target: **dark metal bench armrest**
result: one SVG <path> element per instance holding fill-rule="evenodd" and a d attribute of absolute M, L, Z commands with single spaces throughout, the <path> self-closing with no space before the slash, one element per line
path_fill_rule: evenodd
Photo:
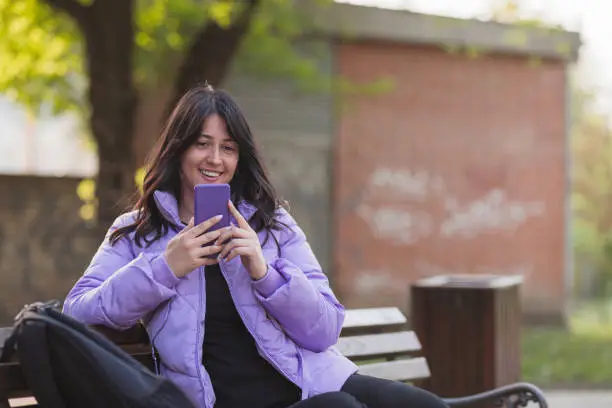
<path fill-rule="evenodd" d="M 480 402 L 497 400 L 499 407 L 508 408 L 526 407 L 528 403 L 533 402 L 539 404 L 539 408 L 548 408 L 548 404 L 543 393 L 539 388 L 532 384 L 526 383 L 516 383 L 489 391 L 469 396 L 457 398 L 444 398 L 444 401 L 451 407 L 467 407 Z"/>

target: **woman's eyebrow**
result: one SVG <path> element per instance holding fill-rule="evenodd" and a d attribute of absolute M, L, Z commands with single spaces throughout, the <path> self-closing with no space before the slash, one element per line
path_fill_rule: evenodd
<path fill-rule="evenodd" d="M 205 133 L 201 133 L 200 136 L 209 140 L 215 139 L 210 135 Z M 236 143 L 236 141 L 229 136 L 222 140 L 224 142 L 229 142 Z"/>

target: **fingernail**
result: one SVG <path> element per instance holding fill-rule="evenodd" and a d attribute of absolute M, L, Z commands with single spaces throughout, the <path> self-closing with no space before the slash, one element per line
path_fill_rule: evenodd
<path fill-rule="evenodd" d="M 223 218 L 223 215 L 218 215 L 214 218 L 218 220 L 219 220 Z"/>

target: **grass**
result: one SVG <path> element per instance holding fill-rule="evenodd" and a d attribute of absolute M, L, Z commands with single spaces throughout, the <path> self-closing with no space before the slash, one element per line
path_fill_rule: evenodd
<path fill-rule="evenodd" d="M 569 330 L 549 328 L 545 329 L 525 328 L 522 335 L 523 342 L 522 347 L 523 380 L 543 386 L 603 386 L 612 387 L 612 303 L 607 306 L 597 305 L 582 308 L 571 316 L 569 324 Z"/>

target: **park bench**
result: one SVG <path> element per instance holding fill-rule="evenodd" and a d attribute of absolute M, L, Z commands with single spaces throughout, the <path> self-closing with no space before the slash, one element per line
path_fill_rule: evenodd
<path fill-rule="evenodd" d="M 426 358 L 419 355 L 421 345 L 415 333 L 406 329 L 407 319 L 399 309 L 391 307 L 347 310 L 346 318 L 337 348 L 347 357 L 359 364 L 361 373 L 387 379 L 417 383 L 435 373 L 430 373 Z M 538 404 L 542 408 L 548 407 L 546 401 L 539 388 L 527 383 L 517 383 L 466 397 L 453 396 L 445 399 L 450 406 L 455 407 L 481 406 L 483 402 L 497 403 L 504 408 L 524 406 L 531 402 Z M 6 408 L 10 406 L 36 407 L 35 399 L 27 398 L 31 395 L 20 371 L 19 362 L 0 363 L 0 408 Z M 154 367 L 146 332 L 140 326 L 121 332 L 98 326 L 94 328 L 100 331 L 132 356 L 150 369 Z M 0 328 L 0 348 L 11 331 L 11 328 Z"/>

